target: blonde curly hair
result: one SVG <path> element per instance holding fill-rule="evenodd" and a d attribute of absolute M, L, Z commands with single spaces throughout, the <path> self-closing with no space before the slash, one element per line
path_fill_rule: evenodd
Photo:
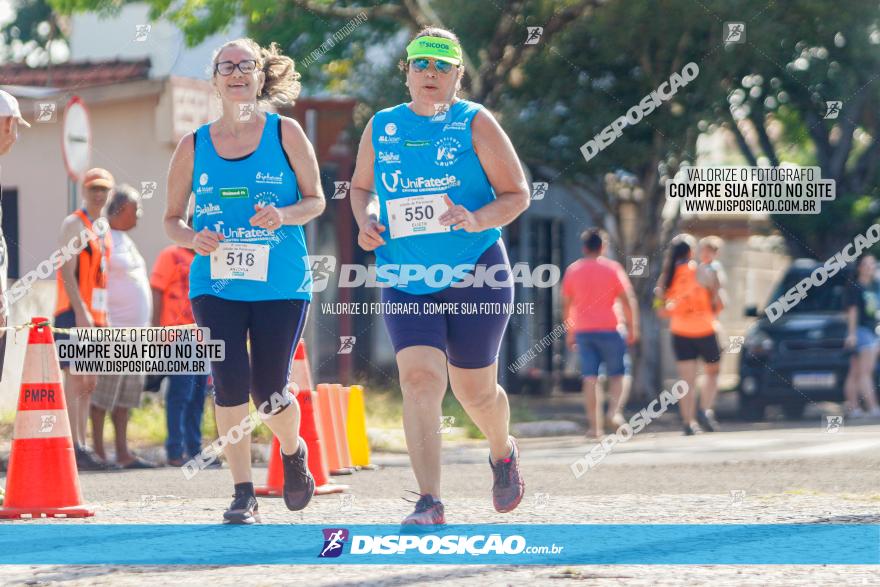
<path fill-rule="evenodd" d="M 261 101 L 268 101 L 277 104 L 293 105 L 301 90 L 300 75 L 295 69 L 295 63 L 293 59 L 282 54 L 277 43 L 273 42 L 267 47 L 262 47 L 251 38 L 240 38 L 224 43 L 215 51 L 212 58 L 211 75 L 216 75 L 216 66 L 220 55 L 226 48 L 237 46 L 248 50 L 254 57 L 257 62 L 257 68 L 265 74 L 265 81 L 257 99 Z"/>

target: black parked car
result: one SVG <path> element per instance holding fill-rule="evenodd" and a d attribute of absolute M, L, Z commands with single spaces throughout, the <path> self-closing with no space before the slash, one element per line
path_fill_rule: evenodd
<path fill-rule="evenodd" d="M 848 371 L 851 351 L 844 346 L 847 330 L 845 313 L 842 304 L 844 290 L 851 273 L 846 268 L 820 286 L 812 286 L 805 298 L 771 324 L 764 312 L 746 334 L 740 357 L 739 403 L 741 416 L 750 420 L 762 420 L 767 405 L 780 405 L 786 417 L 794 419 L 801 417 L 807 404 L 812 401 L 844 401 L 844 385 Z M 820 262 L 810 259 L 798 259 L 789 268 L 768 302 L 773 302 L 820 266 Z M 746 316 L 758 316 L 757 308 L 746 308 Z"/>

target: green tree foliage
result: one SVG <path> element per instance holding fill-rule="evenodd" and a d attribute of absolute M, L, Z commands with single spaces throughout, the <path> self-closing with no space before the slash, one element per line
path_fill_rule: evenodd
<path fill-rule="evenodd" d="M 787 3 L 741 2 L 722 7 L 719 15 L 727 21 L 747 14 L 747 44 L 730 46 L 719 56 L 727 102 L 719 104 L 716 114 L 737 136 L 740 149 L 749 165 L 759 160 L 773 165 L 786 161 L 821 167 L 823 177 L 836 180 L 837 202 L 822 206 L 822 215 L 780 215 L 774 218 L 794 253 L 823 258 L 876 219 L 875 188 L 880 157 L 880 120 L 875 109 L 880 95 L 880 12 L 877 3 L 849 0 L 834 3 L 802 0 Z M 828 101 L 842 101 L 841 113 L 834 119 L 824 119 Z"/>
<path fill-rule="evenodd" d="M 276 41 L 301 63 L 342 27 L 363 12 L 368 20 L 304 67 L 304 81 L 312 92 L 331 90 L 355 95 L 372 110 L 405 100 L 406 92 L 395 66 L 408 37 L 421 26 L 435 24 L 456 30 L 466 53 L 465 93 L 498 113 L 519 152 L 528 163 L 551 169 L 551 181 L 573 183 L 584 188 L 576 196 L 610 227 L 618 254 L 648 256 L 653 277 L 637 283 L 646 323 L 643 348 L 657 349 L 657 328 L 650 310 L 651 289 L 666 242 L 676 228 L 677 214 L 665 208 L 664 183 L 683 163 L 694 162 L 699 133 L 727 128 L 736 140 L 743 164 L 774 164 L 787 161 L 820 166 L 824 177 L 837 181 L 838 202 L 824 204 L 822 216 L 780 216 L 774 219 L 794 252 L 821 257 L 876 217 L 875 189 L 880 152 L 880 122 L 877 112 L 880 36 L 877 2 L 858 0 L 791 0 L 783 3 L 764 0 L 657 0 L 642 2 L 619 0 L 521 0 L 481 2 L 466 0 L 396 0 L 380 3 L 322 0 L 150 0 L 154 16 L 172 19 L 193 43 L 226 26 L 234 17 L 246 18 L 251 32 L 260 42 Z M 699 65 L 699 76 L 588 162 L 579 148 L 691 61 Z M 120 0 L 50 0 L 58 11 L 113 10 Z M 642 390 L 657 390 L 658 362 L 641 356 Z M 724 43 L 724 22 L 745 22 L 745 43 Z M 838 119 L 824 119 L 826 101 L 844 102 Z M 527 27 L 544 27 L 539 43 L 526 46 Z M 635 203 L 634 230 L 622 231 L 624 211 L 632 212 Z"/>
<path fill-rule="evenodd" d="M 57 14 L 46 0 L 16 0 L 13 5 L 16 15 L 15 19 L 2 28 L 2 34 L 4 41 L 4 60 L 26 60 L 33 65 L 42 65 L 48 60 L 50 43 L 65 42 L 66 38 Z"/>

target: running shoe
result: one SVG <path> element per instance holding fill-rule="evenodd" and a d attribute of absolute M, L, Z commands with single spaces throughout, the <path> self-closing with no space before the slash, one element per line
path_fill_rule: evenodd
<path fill-rule="evenodd" d="M 849 414 L 851 418 L 857 419 L 866 418 L 868 414 L 860 408 L 857 407 L 852 409 Z"/>
<path fill-rule="evenodd" d="M 438 526 L 445 525 L 445 513 L 443 504 L 439 500 L 435 500 L 430 494 L 420 494 L 420 499 L 416 502 L 414 511 L 403 520 L 401 526 Z"/>
<path fill-rule="evenodd" d="M 604 424 L 606 429 L 616 432 L 620 427 L 626 423 L 624 416 L 619 412 L 614 414 L 611 416 L 606 416 Z"/>
<path fill-rule="evenodd" d="M 260 522 L 260 518 L 258 510 L 258 504 L 254 495 L 242 492 L 234 494 L 234 498 L 230 506 L 223 514 L 225 524 L 243 524 L 248 525 Z"/>
<path fill-rule="evenodd" d="M 496 510 L 501 513 L 508 513 L 517 507 L 521 501 L 524 494 L 524 483 L 521 477 L 518 465 L 519 455 L 515 439 L 510 436 L 510 441 L 513 447 L 511 453 L 508 457 L 493 464 L 490 456 L 490 464 L 494 478 L 492 491 L 493 495 L 493 504 Z"/>
<path fill-rule="evenodd" d="M 713 432 L 720 431 L 720 427 L 715 417 L 713 410 L 702 410 L 697 412 L 697 420 L 701 429 L 707 432 Z"/>
<path fill-rule="evenodd" d="M 290 456 L 281 452 L 284 474 L 283 498 L 288 509 L 295 511 L 304 509 L 311 500 L 315 490 L 315 481 L 308 468 L 308 458 L 307 447 L 303 439 L 299 438 L 299 450 Z"/>
<path fill-rule="evenodd" d="M 115 463 L 123 469 L 152 469 L 160 467 L 157 464 L 143 458 L 139 455 L 132 453 L 132 460 L 125 464 Z"/>
<path fill-rule="evenodd" d="M 116 467 L 100 459 L 94 451 L 77 446 L 75 449 L 75 459 L 78 471 L 106 471 Z"/>
<path fill-rule="evenodd" d="M 684 424 L 682 428 L 684 436 L 691 436 L 702 433 L 702 430 L 698 426 L 693 423 L 688 424 Z"/>

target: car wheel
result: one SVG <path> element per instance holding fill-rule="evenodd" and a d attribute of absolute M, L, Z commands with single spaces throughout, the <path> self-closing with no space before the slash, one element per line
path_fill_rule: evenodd
<path fill-rule="evenodd" d="M 765 416 L 765 410 L 766 406 L 762 401 L 755 399 L 745 398 L 740 394 L 739 401 L 739 414 L 742 419 L 748 421 L 762 421 Z"/>
<path fill-rule="evenodd" d="M 793 420 L 798 420 L 802 418 L 806 407 L 805 403 L 798 402 L 796 403 L 787 403 L 782 405 L 783 413 L 786 419 Z"/>

